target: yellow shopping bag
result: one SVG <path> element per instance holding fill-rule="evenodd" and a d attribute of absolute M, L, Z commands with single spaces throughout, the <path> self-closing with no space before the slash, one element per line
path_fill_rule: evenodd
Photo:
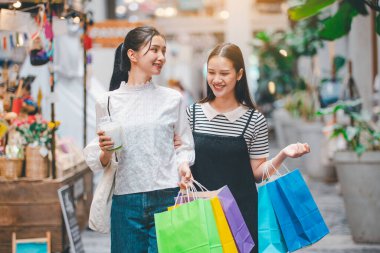
<path fill-rule="evenodd" d="M 223 252 L 230 253 L 238 253 L 238 249 L 237 248 L 233 237 L 226 218 L 220 202 L 218 198 L 214 197 L 210 199 L 218 231 L 222 246 L 223 250 Z"/>

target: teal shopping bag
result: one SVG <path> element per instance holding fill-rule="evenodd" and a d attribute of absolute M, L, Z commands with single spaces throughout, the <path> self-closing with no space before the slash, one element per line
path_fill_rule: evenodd
<path fill-rule="evenodd" d="M 222 253 L 223 251 L 216 224 L 215 219 L 210 200 L 204 199 L 197 199 L 197 200 L 181 205 L 169 211 L 155 214 L 155 222 L 158 250 L 161 253 Z"/>
<path fill-rule="evenodd" d="M 282 233 L 273 208 L 272 203 L 268 194 L 267 185 L 263 185 L 258 188 L 258 223 L 259 249 L 259 253 L 284 253 L 288 252 Z"/>
<path fill-rule="evenodd" d="M 278 221 L 288 249 L 291 252 L 295 251 L 303 247 L 311 245 L 319 240 L 329 233 L 329 231 L 317 206 L 299 170 L 297 169 L 284 175 L 274 181 L 267 183 L 267 189 Z"/>

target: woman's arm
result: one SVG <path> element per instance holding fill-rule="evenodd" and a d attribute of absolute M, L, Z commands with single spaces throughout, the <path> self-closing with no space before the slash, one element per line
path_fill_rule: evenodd
<path fill-rule="evenodd" d="M 269 176 L 273 175 L 277 171 L 273 168 L 279 169 L 286 158 L 297 158 L 302 156 L 310 152 L 310 146 L 306 143 L 303 144 L 299 143 L 294 143 L 296 144 L 291 144 L 286 147 L 279 152 L 275 157 L 268 161 L 266 158 L 255 159 L 251 159 L 251 168 L 252 168 L 255 180 L 258 183 L 267 178 L 267 175 L 265 175 L 265 169 L 268 168 L 268 172 Z"/>
<path fill-rule="evenodd" d="M 98 131 L 97 133 L 98 137 L 93 139 L 83 150 L 85 160 L 88 166 L 94 171 L 102 170 L 109 165 L 112 159 L 112 152 L 107 150 L 113 146 L 113 142 L 111 141 L 110 137 L 104 135 L 104 131 Z M 106 100 L 108 96 L 106 94 L 97 100 L 95 105 L 96 113 L 96 127 L 98 130 L 99 123 L 101 118 L 107 115 L 105 105 L 106 107 Z"/>
<path fill-rule="evenodd" d="M 179 111 L 178 118 L 175 125 L 175 133 L 180 141 L 180 145 L 175 142 L 176 149 L 177 163 L 178 168 L 181 179 L 179 185 L 181 188 L 185 188 L 187 183 L 189 182 L 192 176 L 191 173 L 190 166 L 194 164 L 195 158 L 194 143 L 192 133 L 187 119 L 186 108 L 183 98 L 181 96 L 179 107 Z"/>

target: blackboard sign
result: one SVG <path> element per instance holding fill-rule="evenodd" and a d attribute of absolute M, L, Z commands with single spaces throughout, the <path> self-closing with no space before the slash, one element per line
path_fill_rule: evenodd
<path fill-rule="evenodd" d="M 71 188 L 67 185 L 58 189 L 58 193 L 63 214 L 64 220 L 68 234 L 68 237 L 70 242 L 71 252 L 76 253 L 84 253 L 83 243 L 82 243 L 80 231 L 76 216 L 73 197 Z"/>

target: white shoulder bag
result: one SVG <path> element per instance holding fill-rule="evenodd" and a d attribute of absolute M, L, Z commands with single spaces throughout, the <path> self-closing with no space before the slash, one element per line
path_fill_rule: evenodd
<path fill-rule="evenodd" d="M 89 216 L 89 226 L 92 230 L 103 233 L 110 233 L 110 228 L 112 197 L 114 192 L 115 180 L 115 175 L 117 170 L 118 162 L 117 156 L 115 152 L 115 160 L 111 158 L 111 161 L 107 167 L 105 168 L 101 179 L 95 191 L 91 205 Z M 109 116 L 111 117 L 110 113 L 109 106 L 110 97 L 108 95 L 108 102 L 107 107 Z"/>

